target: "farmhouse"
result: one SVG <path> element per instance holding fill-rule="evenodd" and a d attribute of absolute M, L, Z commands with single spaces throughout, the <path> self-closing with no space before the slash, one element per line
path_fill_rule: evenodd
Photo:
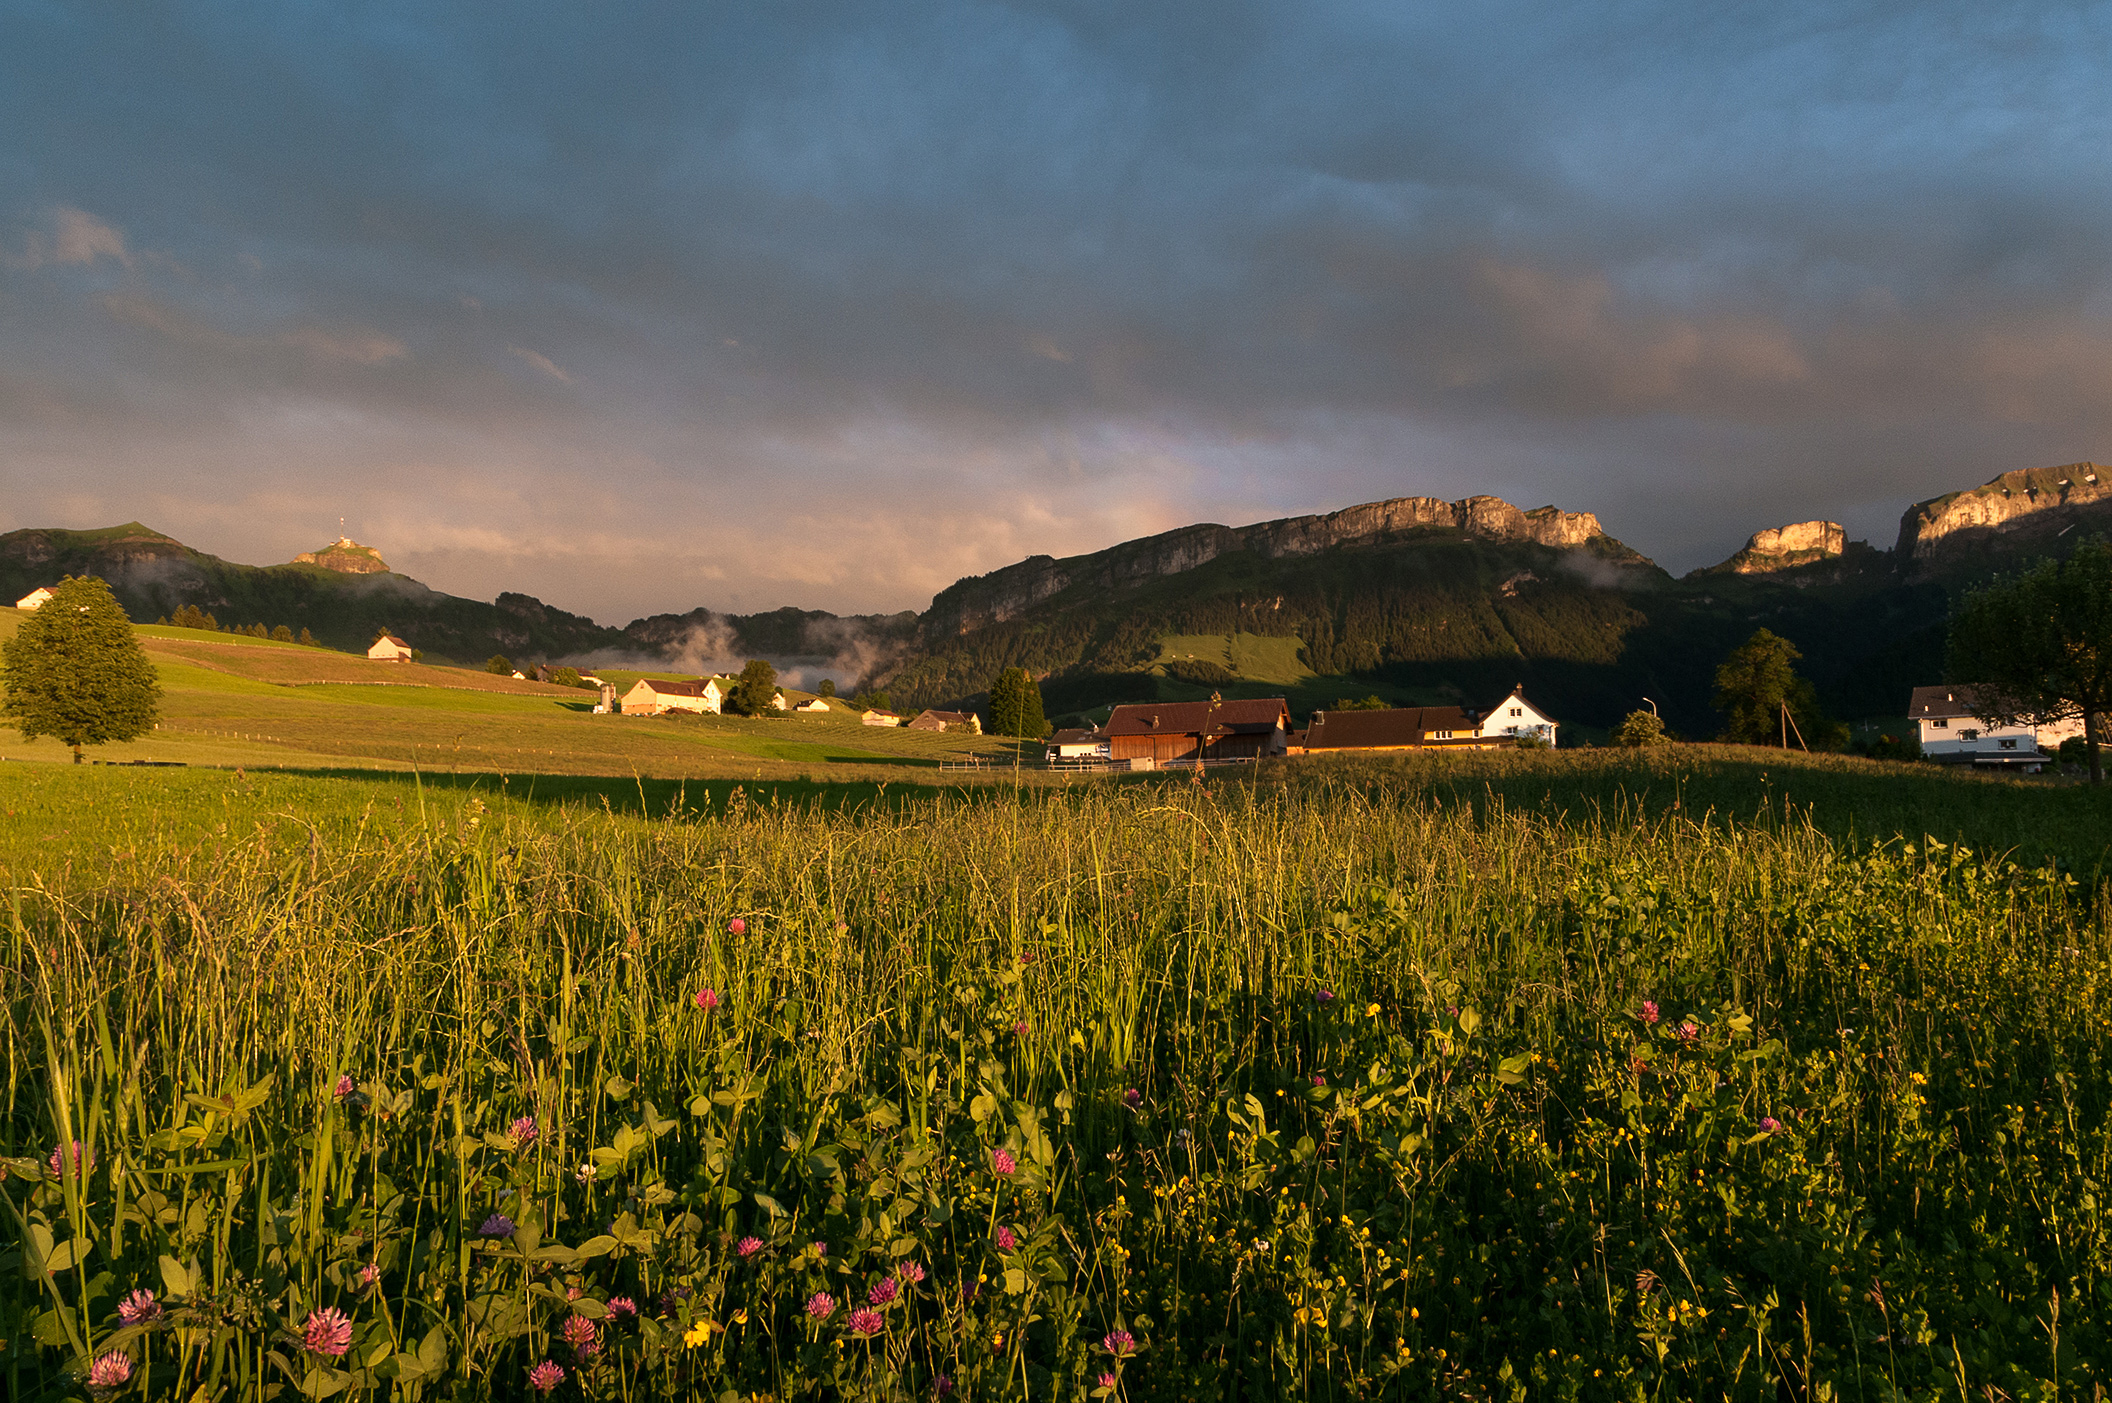
<path fill-rule="evenodd" d="M 1965 683 L 1917 687 L 1910 693 L 1909 718 L 1917 724 L 1924 757 L 1943 763 L 2015 768 L 2034 774 L 2047 762 L 2063 740 L 2084 734 L 2080 718 L 2044 726 L 2025 724 L 1998 726 L 1975 714 L 1973 706 L 1987 704 L 1978 694 L 1984 690 Z"/>
<path fill-rule="evenodd" d="M 373 660 L 409 662 L 413 661 L 412 650 L 406 642 L 392 634 L 384 634 L 368 648 L 367 656 Z"/>
<path fill-rule="evenodd" d="M 907 724 L 910 729 L 930 731 L 965 731 L 975 734 L 982 734 L 979 716 L 969 713 L 925 709 Z"/>
<path fill-rule="evenodd" d="M 658 715 L 673 711 L 683 711 L 700 714 L 717 714 L 721 712 L 725 694 L 716 678 L 685 681 L 643 678 L 624 694 L 620 703 L 621 715 Z"/>
<path fill-rule="evenodd" d="M 20 610 L 33 611 L 55 596 L 54 591 L 48 587 L 39 587 L 17 601 L 15 607 Z"/>
<path fill-rule="evenodd" d="M 1481 733 L 1482 717 L 1461 707 L 1455 706 L 1314 712 L 1301 745 L 1308 754 L 1345 750 L 1396 750 L 1434 748 L 1490 749 L 1502 742 Z"/>
<path fill-rule="evenodd" d="M 1112 761 L 1143 760 L 1158 764 L 1207 760 L 1253 759 L 1286 753 L 1289 731 L 1289 714 L 1283 697 L 1227 701 L 1214 697 L 1208 702 L 1148 703 L 1117 706 L 1102 729 Z"/>
<path fill-rule="evenodd" d="M 865 710 L 861 715 L 861 723 L 868 726 L 897 727 L 901 725 L 904 718 L 893 712 L 876 708 Z"/>
<path fill-rule="evenodd" d="M 1557 722 L 1526 699 L 1521 685 L 1482 718 L 1478 734 L 1485 739 L 1509 739 L 1514 741 L 1537 737 L 1552 749 L 1556 744 Z"/>
<path fill-rule="evenodd" d="M 1095 729 L 1058 729 L 1046 741 L 1045 759 L 1052 764 L 1071 764 L 1107 758 L 1109 754 L 1109 741 Z"/>
<path fill-rule="evenodd" d="M 817 696 L 794 706 L 793 710 L 804 713 L 825 713 L 833 710 L 826 700 Z"/>

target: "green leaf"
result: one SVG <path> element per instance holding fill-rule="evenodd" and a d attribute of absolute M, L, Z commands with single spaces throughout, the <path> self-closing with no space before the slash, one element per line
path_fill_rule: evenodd
<path fill-rule="evenodd" d="M 614 1237 L 606 1235 L 598 1235 L 579 1245 L 575 1251 L 576 1258 L 583 1261 L 605 1256 L 617 1249 L 619 1245 Z"/>
<path fill-rule="evenodd" d="M 1009 1295 L 1019 1295 L 1025 1292 L 1027 1285 L 1027 1277 L 1025 1271 L 1019 1268 L 1006 1269 L 1003 1275 L 1004 1291 Z"/>
<path fill-rule="evenodd" d="M 418 1351 L 418 1360 L 420 1367 L 429 1373 L 436 1373 L 445 1368 L 449 1357 L 449 1351 L 445 1327 L 436 1324 L 421 1341 Z"/>
<path fill-rule="evenodd" d="M 166 1294 L 174 1300 L 191 1294 L 196 1284 L 196 1276 L 174 1257 L 164 1255 L 159 1258 L 159 1270 Z"/>
<path fill-rule="evenodd" d="M 1503 1085 L 1516 1085 L 1525 1080 L 1525 1073 L 1531 1068 L 1533 1057 L 1529 1052 L 1502 1059 L 1498 1064 L 1496 1077 Z"/>
<path fill-rule="evenodd" d="M 776 1199 L 766 1194 L 756 1191 L 752 1196 L 755 1203 L 774 1219 L 788 1216 L 786 1211 Z"/>
<path fill-rule="evenodd" d="M 987 1091 L 983 1091 L 972 1099 L 969 1110 L 973 1119 L 978 1124 L 987 1122 L 1000 1106 L 999 1098 Z"/>
<path fill-rule="evenodd" d="M 626 1080 L 621 1075 L 614 1075 L 607 1079 L 603 1089 L 608 1096 L 618 1100 L 626 1100 L 634 1089 L 634 1084 Z"/>
<path fill-rule="evenodd" d="M 582 1297 L 569 1303 L 573 1313 L 589 1319 L 598 1320 L 607 1318 L 609 1314 L 608 1307 L 602 1302 L 591 1297 Z"/>
<path fill-rule="evenodd" d="M 54 1274 L 70 1270 L 92 1253 L 95 1245 L 92 1239 L 75 1238 L 59 1244 L 44 1256 L 44 1269 L 47 1274 Z"/>

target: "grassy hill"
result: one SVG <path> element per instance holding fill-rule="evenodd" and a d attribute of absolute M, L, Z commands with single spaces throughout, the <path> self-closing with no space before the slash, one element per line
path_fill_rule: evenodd
<path fill-rule="evenodd" d="M 166 689 L 159 729 L 139 742 L 94 748 L 95 760 L 227 766 L 656 777 L 795 775 L 817 768 L 854 774 L 909 770 L 936 772 L 940 763 L 978 756 L 1009 762 L 1013 752 L 1003 740 L 863 726 L 846 712 L 765 718 L 593 716 L 594 693 L 461 668 L 370 661 L 363 656 L 189 629 L 146 626 L 136 629 Z M 0 729 L 0 759 L 64 761 L 67 752 L 54 740 L 23 742 L 13 730 Z M 24 614 L 0 608 L 0 638 L 11 637 Z"/>

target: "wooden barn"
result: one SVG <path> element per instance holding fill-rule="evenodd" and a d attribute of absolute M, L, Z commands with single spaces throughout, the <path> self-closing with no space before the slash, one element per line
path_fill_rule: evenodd
<path fill-rule="evenodd" d="M 1503 741 L 1480 735 L 1481 716 L 1457 706 L 1314 712 L 1301 743 L 1307 754 L 1349 750 L 1392 750 L 1437 748 L 1491 749 Z"/>
<path fill-rule="evenodd" d="M 1159 764 L 1212 760 L 1255 759 L 1285 753 L 1289 731 L 1289 713 L 1284 698 L 1140 704 L 1117 706 L 1102 729 L 1112 761 L 1147 760 Z"/>

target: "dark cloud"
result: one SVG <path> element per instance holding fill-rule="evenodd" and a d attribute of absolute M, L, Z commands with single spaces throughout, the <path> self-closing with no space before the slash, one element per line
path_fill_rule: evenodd
<path fill-rule="evenodd" d="M 465 594 L 521 587 L 606 618 L 695 607 L 914 608 L 956 575 L 1202 519 L 1238 521 L 1398 494 L 1485 492 L 1597 511 L 1610 529 L 1676 568 L 1727 555 L 1757 526 L 1825 514 L 1884 540 L 1904 503 L 2014 467 L 2103 455 L 2112 419 L 2112 189 L 2098 59 L 2112 35 L 2104 5 L 1546 5 L 1518 2 L 1403 6 L 1016 4 L 705 6 L 17 7 L 0 66 L 0 442 L 12 526 L 144 519 L 227 556 L 264 561 L 314 546 L 341 514 L 403 569 Z"/>

